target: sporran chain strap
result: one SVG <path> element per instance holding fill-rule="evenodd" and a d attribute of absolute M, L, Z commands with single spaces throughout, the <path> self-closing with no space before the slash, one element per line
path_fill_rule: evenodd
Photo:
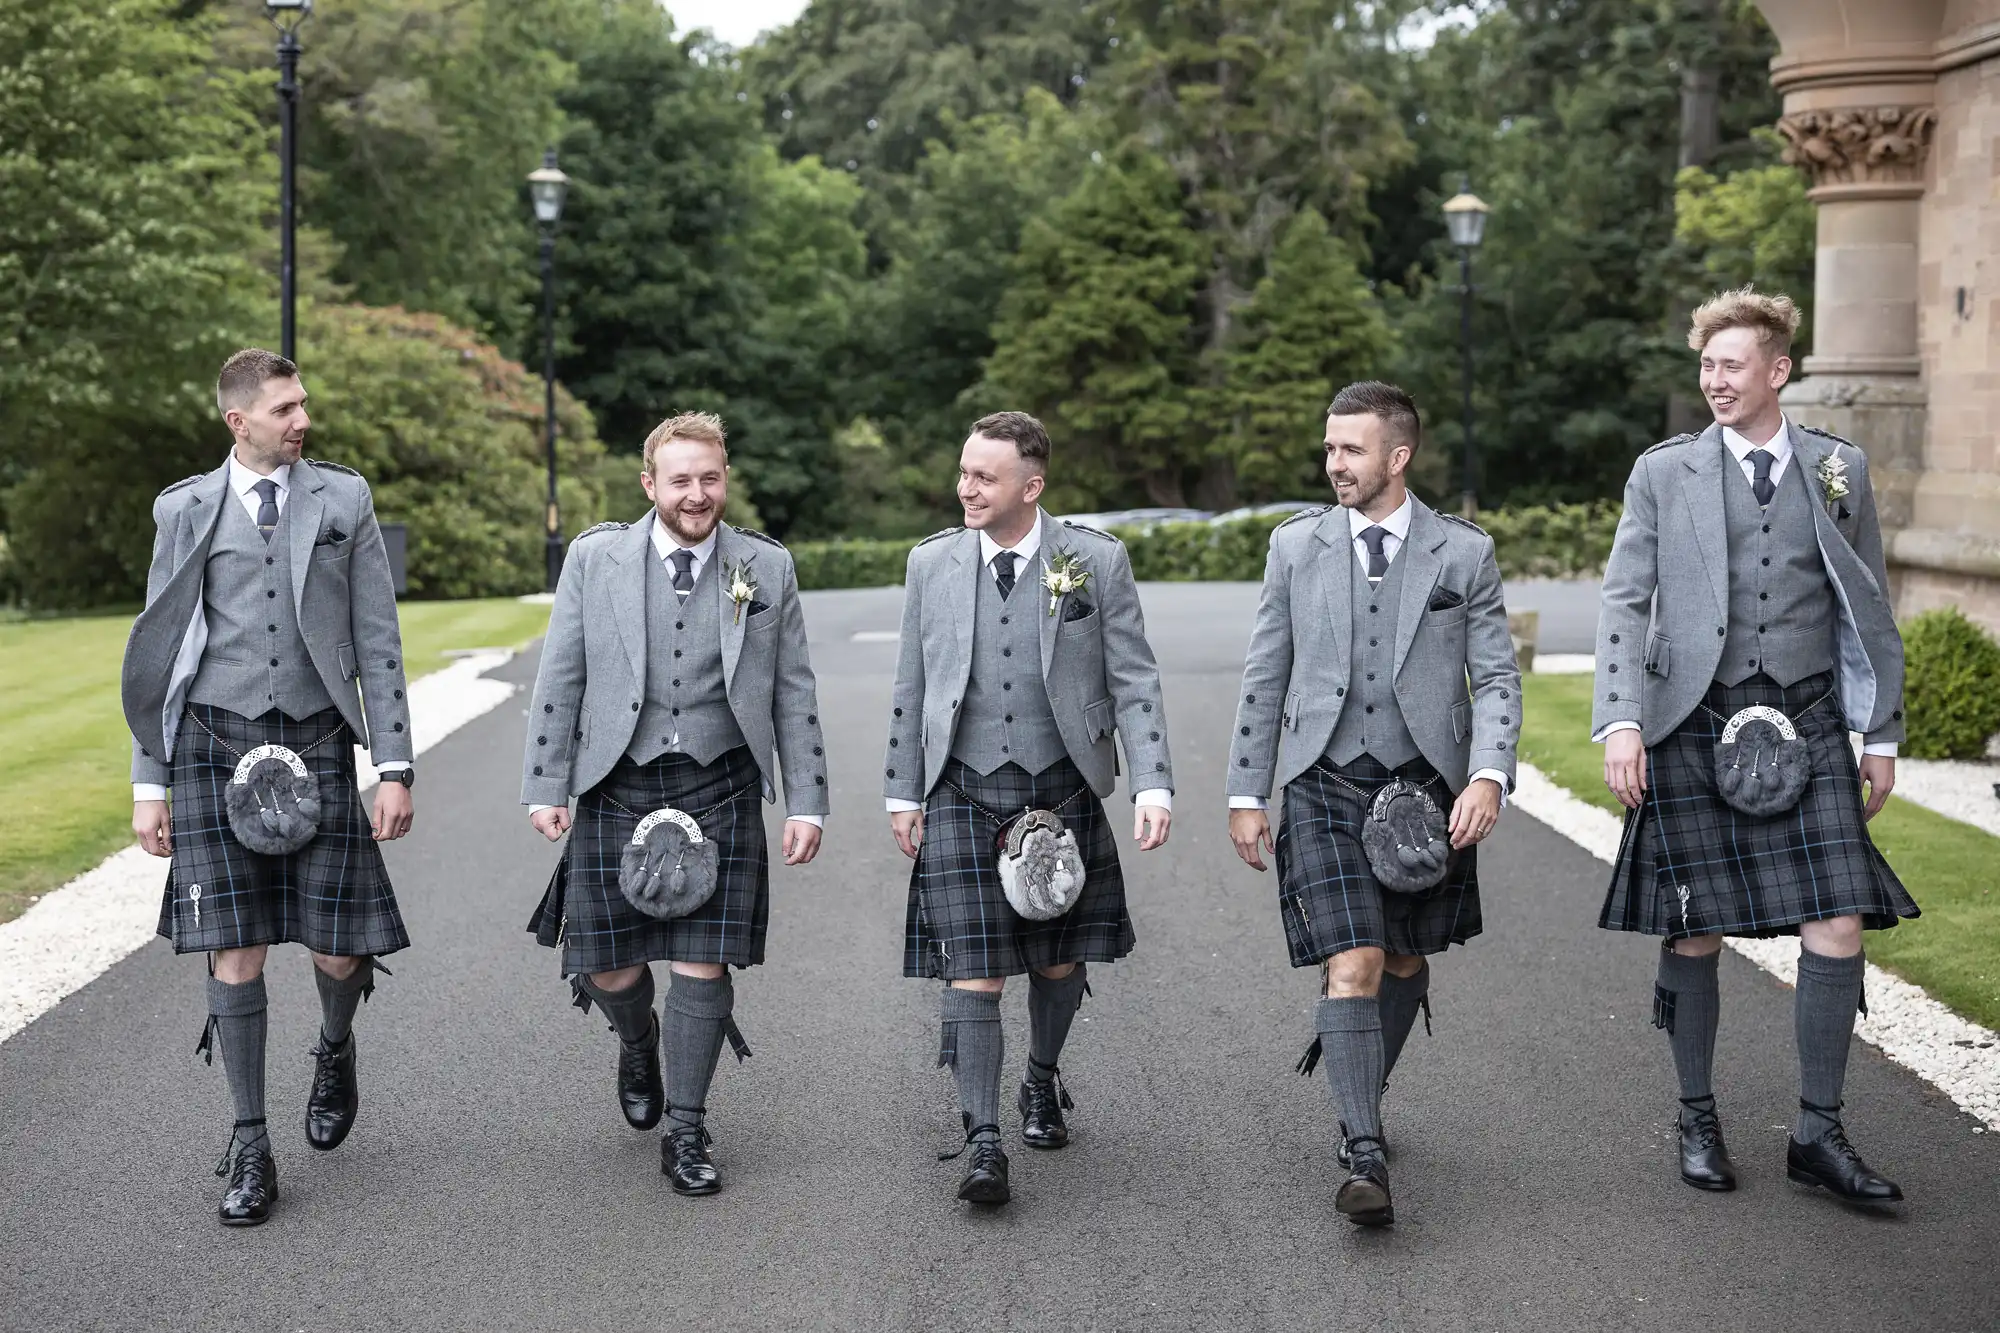
<path fill-rule="evenodd" d="M 946 777 L 943 782 L 978 812 L 999 827 L 1004 828 L 1036 807 L 1024 806 L 1022 810 L 1012 817 L 1002 817 L 971 796 L 957 784 Z M 1086 785 L 1058 804 L 1049 808 L 1049 813 L 1060 815 L 1062 811 L 1083 797 L 1089 790 Z"/>
<path fill-rule="evenodd" d="M 1830 689 L 1793 715 L 1794 720 L 1801 718 L 1834 697 L 1836 690 Z M 1728 723 L 1729 717 L 1715 711 L 1704 702 L 1697 706 L 1719 722 Z"/>
<path fill-rule="evenodd" d="M 243 752 L 238 750 L 204 723 L 200 717 L 191 710 L 185 716 L 239 762 L 245 757 Z M 339 736 L 346 728 L 346 723 L 342 721 L 324 735 L 307 745 L 295 748 L 294 753 L 302 755 L 308 753 Z"/>
<path fill-rule="evenodd" d="M 696 811 L 688 812 L 692 818 L 698 822 L 705 817 L 725 807 L 744 795 L 757 789 L 755 784 L 747 784 L 734 790 L 712 805 Z M 599 791 L 598 797 L 625 815 L 635 820 L 644 818 L 607 793 Z"/>

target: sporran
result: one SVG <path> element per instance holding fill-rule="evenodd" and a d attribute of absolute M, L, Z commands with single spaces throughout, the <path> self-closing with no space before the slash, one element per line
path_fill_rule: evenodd
<path fill-rule="evenodd" d="M 307 846 L 317 836 L 323 807 L 319 781 L 301 756 L 347 733 L 344 722 L 297 751 L 281 745 L 263 744 L 243 753 L 221 738 L 191 710 L 186 716 L 224 750 L 239 760 L 224 793 L 225 809 L 232 834 L 248 850 L 265 855 L 286 856 Z"/>
<path fill-rule="evenodd" d="M 669 806 L 641 816 L 605 794 L 604 801 L 638 822 L 622 853 L 619 880 L 620 892 L 635 909 L 654 919 L 671 920 L 695 913 L 714 895 L 719 882 L 720 846 L 702 830 L 700 819 L 736 801 L 747 789 L 738 789 L 714 804 L 692 814 Z"/>
<path fill-rule="evenodd" d="M 1777 708 L 1757 704 L 1740 710 L 1726 721 L 1715 748 L 1715 775 L 1721 799 L 1735 810 L 1754 817 L 1769 818 L 1785 814 L 1798 805 L 1812 776 L 1809 742 L 1800 735 L 1794 721 Z"/>
<path fill-rule="evenodd" d="M 1051 809 L 1029 809 L 1010 819 L 1001 817 L 954 784 L 949 784 L 960 797 L 999 828 L 996 838 L 997 869 L 1009 907 L 1026 920 L 1047 921 L 1065 914 L 1078 902 L 1085 884 L 1086 870 L 1075 834 L 1064 825 L 1059 812 L 1085 795 L 1085 787 Z"/>
<path fill-rule="evenodd" d="M 1449 827 L 1446 815 L 1422 786 L 1399 778 L 1378 789 L 1371 798 L 1362 825 L 1362 847 L 1371 869 L 1384 889 L 1403 894 L 1422 894 L 1438 886 L 1446 878 L 1450 863 Z"/>

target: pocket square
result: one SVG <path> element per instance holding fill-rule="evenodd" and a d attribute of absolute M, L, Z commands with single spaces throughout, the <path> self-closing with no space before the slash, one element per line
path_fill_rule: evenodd
<path fill-rule="evenodd" d="M 1094 613 L 1095 609 L 1094 605 L 1083 601 L 1073 601 L 1068 606 L 1064 614 L 1063 621 L 1067 623 L 1083 619 Z"/>
<path fill-rule="evenodd" d="M 754 600 L 748 603 L 747 610 L 748 616 L 754 617 L 770 609 L 769 604 Z"/>
<path fill-rule="evenodd" d="M 327 529 L 316 541 L 314 545 L 319 546 L 337 545 L 349 539 L 346 534 L 336 527 Z"/>
<path fill-rule="evenodd" d="M 1433 593 L 1427 607 L 1428 611 L 1439 611 L 1457 608 L 1464 604 L 1464 598 L 1456 592 L 1446 587 L 1438 587 Z"/>

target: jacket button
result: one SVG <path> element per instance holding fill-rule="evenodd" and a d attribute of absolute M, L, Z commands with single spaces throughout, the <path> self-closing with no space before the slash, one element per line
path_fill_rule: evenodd
<path fill-rule="evenodd" d="M 823 753 L 823 748 L 819 746 L 815 746 L 812 753 L 816 756 L 821 756 Z"/>
<path fill-rule="evenodd" d="M 1899 709 L 1892 711 L 1892 720 L 1901 720 L 1903 716 L 1903 711 Z"/>
<path fill-rule="evenodd" d="M 1014 719 L 1013 714 L 1006 714 L 1004 717 L 1004 721 L 1011 724 Z"/>
<path fill-rule="evenodd" d="M 675 628 L 678 630 L 684 629 L 684 622 L 676 622 Z"/>
<path fill-rule="evenodd" d="M 580 728 L 574 732 L 574 738 L 580 740 L 583 734 Z"/>
<path fill-rule="evenodd" d="M 267 590 L 267 598 L 275 598 L 276 594 L 275 590 Z"/>
<path fill-rule="evenodd" d="M 1344 687 L 1337 687 L 1335 692 L 1337 697 L 1344 697 Z"/>
<path fill-rule="evenodd" d="M 1371 715 L 1375 710 L 1371 704 L 1364 707 L 1364 712 Z"/>
<path fill-rule="evenodd" d="M 1156 732 L 1149 732 L 1149 739 L 1153 741 L 1158 741 L 1160 738 L 1160 733 Z M 1246 727 L 1245 734 L 1249 734 Z"/>
<path fill-rule="evenodd" d="M 404 692 L 400 689 L 392 691 L 393 698 L 400 700 L 404 697 Z"/>
<path fill-rule="evenodd" d="M 1368 610 L 1372 613 L 1378 613 L 1378 606 L 1371 604 Z"/>
<path fill-rule="evenodd" d="M 823 786 L 825 785 L 825 777 L 822 775 L 815 775 L 815 781 L 816 785 Z"/>
<path fill-rule="evenodd" d="M 1012 682 L 1003 682 L 1003 692 L 1011 692 L 1012 686 Z"/>
<path fill-rule="evenodd" d="M 1618 666 L 1614 663 L 1608 665 L 1608 672 L 1614 674 L 1618 671 Z"/>
<path fill-rule="evenodd" d="M 534 767 L 533 772 L 535 776 L 542 776 L 543 770 L 540 765 Z"/>
<path fill-rule="evenodd" d="M 890 748 L 897 748 L 899 744 L 898 740 L 892 737 L 889 742 Z"/>
<path fill-rule="evenodd" d="M 391 659 L 386 662 L 386 668 L 394 670 L 397 666 L 397 660 Z"/>
<path fill-rule="evenodd" d="M 674 707 L 671 711 L 673 716 L 680 716 L 681 711 L 678 707 Z"/>
<path fill-rule="evenodd" d="M 887 768 L 885 771 L 887 777 L 891 779 L 895 778 L 897 772 L 892 768 Z"/>
<path fill-rule="evenodd" d="M 901 718 L 904 714 L 904 710 L 898 707 L 893 710 L 893 716 Z"/>
<path fill-rule="evenodd" d="M 545 715 L 553 712 L 553 705 L 545 703 L 544 708 Z"/>
<path fill-rule="evenodd" d="M 1373 647 L 1378 646 L 1379 640 L 1375 638 L 1371 638 L 1369 641 L 1369 646 Z"/>
<path fill-rule="evenodd" d="M 1152 707 L 1150 703 L 1146 703 L 1142 705 L 1142 711 L 1149 714 L 1152 710 Z"/>
<path fill-rule="evenodd" d="M 633 701 L 630 706 L 632 711 L 636 712 L 640 710 L 640 703 L 636 701 Z"/>
<path fill-rule="evenodd" d="M 279 627 L 274 623 L 270 623 L 267 627 L 267 631 L 270 632 L 275 633 Z"/>
<path fill-rule="evenodd" d="M 1613 702 L 1617 702 L 1620 696 L 1615 692 L 1611 692 L 1607 697 L 1608 701 Z"/>
<path fill-rule="evenodd" d="M 807 719 L 808 725 L 817 725 L 817 718 L 816 714 L 809 714 Z"/>
<path fill-rule="evenodd" d="M 1718 637 L 1724 637 L 1726 633 L 1725 627 L 1717 626 L 1717 633 Z"/>
<path fill-rule="evenodd" d="M 1256 702 L 1256 696 L 1253 694 L 1246 696 L 1246 703 L 1254 705 Z"/>
<path fill-rule="evenodd" d="M 1155 772 L 1163 772 L 1165 768 L 1165 763 L 1156 763 L 1155 768 Z"/>
<path fill-rule="evenodd" d="M 398 722 L 393 725 L 393 732 L 399 733 L 404 730 L 404 723 Z"/>
<path fill-rule="evenodd" d="M 274 563 L 274 557 L 267 556 L 265 562 L 268 566 Z"/>
<path fill-rule="evenodd" d="M 1760 592 L 1759 597 L 1760 601 L 1767 601 L 1769 597 L 1768 593 L 1764 592 Z"/>
<path fill-rule="evenodd" d="M 1512 719 L 1507 716 L 1503 716 L 1501 720 L 1503 726 L 1510 725 L 1512 724 Z"/>
<path fill-rule="evenodd" d="M 538 736 L 537 744 L 546 746 L 547 738 L 544 734 L 543 736 Z"/>
<path fill-rule="evenodd" d="M 1499 697 L 1505 700 L 1511 697 L 1509 692 L 1503 689 L 1504 690 L 1499 691 Z"/>
<path fill-rule="evenodd" d="M 275 667 L 279 666 L 279 659 L 269 659 L 270 666 Z"/>
<path fill-rule="evenodd" d="M 1010 617 L 1002 616 L 1000 622 L 1002 625 L 1006 625 L 1010 624 Z"/>
<path fill-rule="evenodd" d="M 672 655 L 676 658 L 682 657 L 682 650 L 676 649 Z"/>
<path fill-rule="evenodd" d="M 1769 566 L 1771 562 L 1769 557 L 1761 558 L 1761 565 L 1765 566 Z"/>
<path fill-rule="evenodd" d="M 1621 642 L 1620 637 L 1617 633 L 1612 633 L 1609 638 L 1609 642 L 1615 645 Z"/>
<path fill-rule="evenodd" d="M 1249 761 L 1247 757 L 1239 758 L 1239 767 L 1245 768 L 1249 767 Z"/>

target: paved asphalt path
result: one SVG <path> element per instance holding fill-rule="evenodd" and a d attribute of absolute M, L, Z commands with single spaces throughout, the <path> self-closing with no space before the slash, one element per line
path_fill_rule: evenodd
<path fill-rule="evenodd" d="M 274 956 L 270 1101 L 283 1185 L 279 1215 L 262 1229 L 225 1232 L 213 1219 L 228 1112 L 224 1074 L 195 1060 L 204 969 L 156 941 L 0 1047 L 0 1327 L 46 1333 L 67 1329 L 1210 1328 L 1991 1330 L 2000 1306 L 2000 1144 L 1913 1077 L 1857 1043 L 1848 1093 L 1853 1136 L 1914 1200 L 1897 1217 L 1862 1216 L 1785 1182 L 1782 1153 L 1795 1095 L 1790 993 L 1737 956 L 1724 954 L 1723 1108 L 1745 1187 L 1722 1197 L 1686 1189 L 1673 1171 L 1668 1046 L 1648 1025 L 1652 945 L 1594 929 L 1604 869 L 1525 815 L 1506 818 L 1483 854 L 1487 934 L 1436 965 L 1436 1036 L 1416 1034 L 1386 1102 L 1399 1225 L 1364 1234 L 1337 1217 L 1325 1083 L 1291 1072 L 1311 1033 L 1314 973 L 1287 969 L 1271 880 L 1239 867 L 1223 835 L 1221 777 L 1254 588 L 1168 584 L 1144 590 L 1166 683 L 1181 790 L 1169 849 L 1125 858 L 1140 946 L 1125 963 L 1100 968 L 1064 1062 L 1079 1107 L 1067 1152 L 1013 1151 L 1014 1204 L 982 1213 L 955 1202 L 954 1097 L 936 1062 L 936 985 L 898 976 L 907 871 L 876 798 L 894 645 L 851 638 L 897 626 L 896 590 L 811 594 L 807 600 L 836 793 L 826 849 L 810 869 L 775 869 L 770 964 L 739 976 L 739 1016 L 756 1057 L 722 1069 L 709 1103 L 726 1190 L 710 1200 L 676 1198 L 658 1174 L 656 1136 L 626 1129 L 613 1103 L 614 1042 L 600 1017 L 571 1009 L 553 959 L 521 930 L 555 860 L 514 804 L 525 701 L 507 704 L 426 755 L 415 835 L 389 852 L 414 939 L 358 1021 L 365 1103 L 356 1131 L 337 1154 L 311 1153 L 299 1132 L 316 1008 L 302 953 Z M 1009 1068 L 1025 1059 L 1023 999 L 1009 988 Z M 530 680 L 532 656 L 505 670 Z"/>

